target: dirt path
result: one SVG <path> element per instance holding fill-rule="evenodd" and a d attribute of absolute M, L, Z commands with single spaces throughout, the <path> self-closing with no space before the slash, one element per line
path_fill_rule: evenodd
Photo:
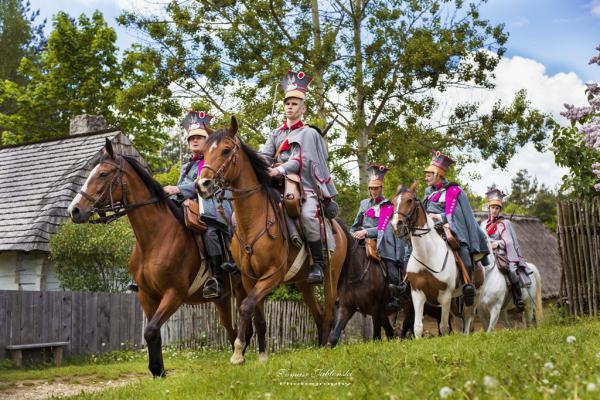
<path fill-rule="evenodd" d="M 105 381 L 99 380 L 94 376 L 78 377 L 75 383 L 72 379 L 62 380 L 58 378 L 51 382 L 40 380 L 31 380 L 21 381 L 1 391 L 0 396 L 3 400 L 44 400 L 53 397 L 63 397 L 76 395 L 84 392 L 89 393 L 122 386 L 140 381 L 147 374 L 131 374 L 133 375 L 124 376 L 114 380 L 109 380 Z"/>

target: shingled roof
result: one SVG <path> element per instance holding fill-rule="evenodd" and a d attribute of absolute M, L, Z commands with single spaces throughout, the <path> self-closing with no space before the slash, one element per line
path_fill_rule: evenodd
<path fill-rule="evenodd" d="M 530 216 L 516 215 L 510 216 L 510 219 L 513 224 L 523 255 L 527 261 L 534 264 L 538 269 L 542 278 L 542 297 L 545 299 L 558 297 L 560 292 L 561 276 L 560 258 L 558 248 L 558 242 L 556 236 L 547 228 L 543 224 L 538 218 Z M 476 218 L 480 221 L 487 218 L 487 212 L 475 212 Z"/>
<path fill-rule="evenodd" d="M 107 137 L 111 141 L 117 152 L 133 156 L 146 166 L 148 165 L 123 133 L 114 129 L 99 132 L 77 135 L 55 140 L 0 148 L 0 251 L 49 251 L 48 235 L 55 233 L 60 223 L 67 219 L 67 207 L 85 181 L 91 169 L 98 160 Z"/>

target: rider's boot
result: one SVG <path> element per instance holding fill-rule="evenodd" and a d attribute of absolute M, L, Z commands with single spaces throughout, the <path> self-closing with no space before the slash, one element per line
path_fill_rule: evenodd
<path fill-rule="evenodd" d="M 321 240 L 314 241 L 308 242 L 309 247 L 312 257 L 313 261 L 313 265 L 310 266 L 310 270 L 307 276 L 307 283 L 315 285 L 324 283 L 323 282 L 324 277 L 323 272 L 323 265 L 324 261 L 323 256 L 323 248 Z"/>
<path fill-rule="evenodd" d="M 522 311 L 526 308 L 522 297 L 522 293 L 521 289 L 520 280 L 516 271 L 511 270 L 509 274 L 510 287 L 513 298 L 513 301 L 518 311 Z"/>
<path fill-rule="evenodd" d="M 211 268 L 212 276 L 208 279 L 203 288 L 203 297 L 207 299 L 217 298 L 222 296 L 223 292 L 223 279 L 224 271 L 221 266 L 223 263 L 223 258 L 221 254 L 217 256 L 209 256 L 209 263 Z"/>

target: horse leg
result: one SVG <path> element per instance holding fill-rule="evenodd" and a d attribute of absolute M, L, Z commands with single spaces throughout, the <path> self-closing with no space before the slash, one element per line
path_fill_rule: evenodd
<path fill-rule="evenodd" d="M 265 317 L 264 316 L 264 300 L 258 304 L 255 310 L 254 317 L 254 324 L 257 335 L 258 340 L 259 354 L 259 362 L 266 362 L 268 359 L 266 348 L 266 330 L 267 330 Z"/>
<path fill-rule="evenodd" d="M 329 339 L 329 345 L 332 349 L 336 346 L 339 341 L 342 332 L 345 327 L 350 319 L 356 311 L 354 307 L 351 309 L 345 306 L 338 306 L 336 313 L 334 322 L 334 326 L 330 334 Z"/>
<path fill-rule="evenodd" d="M 238 310 L 242 303 L 242 302 L 246 296 L 246 292 L 243 287 L 241 282 L 234 290 L 237 308 Z M 247 349 L 250 344 L 253 333 L 254 333 L 252 324 L 248 323 L 246 328 L 245 341 L 245 345 L 242 351 L 244 355 Z M 233 341 L 232 346 L 233 346 Z"/>
<path fill-rule="evenodd" d="M 244 351 L 247 345 L 245 340 L 248 331 L 248 327 L 252 322 L 252 318 L 257 308 L 257 304 L 260 304 L 269 292 L 271 292 L 276 285 L 275 276 L 272 278 L 262 281 L 258 281 L 249 293 L 247 297 L 241 302 L 239 313 L 238 335 L 234 343 L 234 352 L 230 359 L 230 364 L 239 365 L 245 362 Z M 264 339 L 259 336 L 258 338 L 259 342 Z M 267 274 L 271 271 L 270 269 L 265 273 Z"/>
<path fill-rule="evenodd" d="M 164 294 L 151 318 L 146 326 L 143 334 L 148 346 L 149 358 L 149 369 L 152 373 L 154 377 L 162 377 L 166 376 L 162 355 L 162 342 L 160 328 L 176 310 L 180 307 L 183 302 L 183 298 L 174 290 L 169 290 Z M 140 298 L 143 296 L 140 293 Z"/>
<path fill-rule="evenodd" d="M 411 294 L 414 310 L 414 321 L 413 332 L 416 339 L 422 337 L 423 331 L 423 317 L 424 305 L 426 301 L 426 297 L 423 291 L 419 290 L 412 290 Z"/>
<path fill-rule="evenodd" d="M 498 302 L 494 304 L 493 304 L 490 310 L 489 315 L 488 323 L 486 329 L 487 332 L 493 332 L 497 324 L 501 312 L 502 304 L 503 303 Z"/>
<path fill-rule="evenodd" d="M 439 325 L 441 335 L 445 335 L 449 334 L 450 330 L 449 320 L 450 318 L 450 311 L 452 298 L 450 292 L 448 292 L 440 299 L 441 311 Z"/>
<path fill-rule="evenodd" d="M 229 302 L 233 300 L 228 296 L 220 301 L 215 302 L 215 306 L 217 310 L 221 325 L 226 329 L 227 333 L 227 337 L 229 342 L 233 349 L 234 342 L 237 335 L 237 331 L 233 326 L 233 324 L 231 312 L 231 308 Z"/>
<path fill-rule="evenodd" d="M 387 338 L 389 340 L 393 339 L 394 335 L 394 329 L 390 321 L 390 319 L 388 315 L 384 315 L 382 322 L 383 327 Z"/>
<path fill-rule="evenodd" d="M 308 306 L 312 316 L 315 322 L 317 327 L 318 337 L 318 343 L 321 344 L 321 339 L 323 331 L 323 311 L 321 306 L 318 301 L 312 285 L 309 285 L 304 282 L 299 282 L 295 285 L 302 294 L 304 302 Z"/>
<path fill-rule="evenodd" d="M 406 301 L 404 308 L 404 313 L 405 317 L 402 323 L 402 327 L 400 335 L 401 338 L 408 338 L 408 333 L 414 325 L 414 319 L 415 317 L 412 302 Z"/>
<path fill-rule="evenodd" d="M 382 329 L 381 313 L 377 313 L 377 314 L 372 316 L 373 336 L 373 340 L 377 340 L 380 341 L 381 339 L 381 327 Z"/>

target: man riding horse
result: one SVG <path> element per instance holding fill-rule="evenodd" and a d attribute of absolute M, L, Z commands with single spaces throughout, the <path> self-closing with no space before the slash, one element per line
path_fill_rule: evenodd
<path fill-rule="evenodd" d="M 299 176 L 305 196 L 301 212 L 301 221 L 305 238 L 307 242 L 313 261 L 307 280 L 310 284 L 321 284 L 323 280 L 323 250 L 319 212 L 327 213 L 327 210 L 319 210 L 320 201 L 328 207 L 332 202 L 331 198 L 338 194 L 330 174 L 327 161 L 328 155 L 324 140 L 316 129 L 306 124 L 301 120 L 306 110 L 305 100 L 308 86 L 312 78 L 302 72 L 289 71 L 281 82 L 284 93 L 284 101 L 285 121 L 282 126 L 271 131 L 265 143 L 260 147 L 259 151 L 272 166 L 269 170 L 269 174 L 273 179 L 284 175 L 295 174 Z"/>
<path fill-rule="evenodd" d="M 508 263 L 508 276 L 515 306 L 520 311 L 524 311 L 524 302 L 522 297 L 520 280 L 518 274 L 518 269 L 519 265 L 526 265 L 525 260 L 521 253 L 516 234 L 512 223 L 501 214 L 503 207 L 503 201 L 505 194 L 498 189 L 494 189 L 486 193 L 488 201 L 488 220 L 482 221 L 481 226 L 486 232 L 491 242 L 492 248 L 497 257 L 501 257 L 507 259 Z"/>
<path fill-rule="evenodd" d="M 425 170 L 425 180 L 428 186 L 425 192 L 424 204 L 426 211 L 436 224 L 447 225 L 454 233 L 460 245 L 458 253 L 471 278 L 471 282 L 465 283 L 462 288 L 462 292 L 465 304 L 470 305 L 475 297 L 475 287 L 472 283 L 474 268 L 474 262 L 481 260 L 486 263 L 488 259 L 484 256 L 489 253 L 487 245 L 487 238 L 477 223 L 465 192 L 455 183 L 451 183 L 444 177 L 454 162 L 451 158 L 436 151 L 433 155 L 430 165 Z"/>
<path fill-rule="evenodd" d="M 219 298 L 223 293 L 223 278 L 224 248 L 231 238 L 231 233 L 223 214 L 218 211 L 221 205 L 228 220 L 232 214 L 231 205 L 229 200 L 220 201 L 217 195 L 207 199 L 202 199 L 202 213 L 201 218 L 206 224 L 208 229 L 202 236 L 204 246 L 207 254 L 212 276 L 203 287 L 203 298 Z M 197 199 L 195 181 L 203 167 L 205 146 L 208 135 L 207 129 L 212 117 L 201 111 L 189 111 L 182 123 L 186 136 L 191 154 L 188 162 L 182 165 L 181 172 L 177 185 L 164 186 L 164 192 L 180 205 L 186 199 Z"/>
<path fill-rule="evenodd" d="M 391 295 L 385 311 L 399 311 L 401 304 L 400 298 L 408 295 L 409 291 L 408 285 L 404 282 L 400 283 L 405 273 L 405 239 L 396 236 L 390 223 L 393 212 L 393 204 L 383 196 L 384 176 L 390 170 L 384 166 L 371 164 L 367 167 L 368 179 L 368 188 L 370 197 L 361 201 L 355 220 L 350 230 L 356 240 L 375 239 L 377 254 L 382 260 L 385 267 Z"/>

